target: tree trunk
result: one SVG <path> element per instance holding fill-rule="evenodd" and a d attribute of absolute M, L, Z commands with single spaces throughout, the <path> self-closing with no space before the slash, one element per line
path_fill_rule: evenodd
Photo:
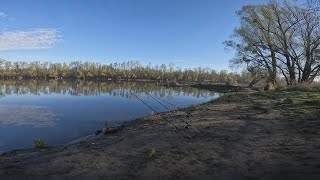
<path fill-rule="evenodd" d="M 278 87 L 278 85 L 276 81 L 271 79 L 270 80 L 269 79 L 265 88 L 266 91 L 273 91 L 277 89 Z"/>

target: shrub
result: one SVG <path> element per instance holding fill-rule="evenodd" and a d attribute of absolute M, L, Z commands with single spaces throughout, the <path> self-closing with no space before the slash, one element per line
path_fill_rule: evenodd
<path fill-rule="evenodd" d="M 36 139 L 35 141 L 34 139 L 34 144 L 35 148 L 42 149 L 48 148 L 47 147 L 47 145 L 46 145 L 44 140 L 42 139 Z"/>

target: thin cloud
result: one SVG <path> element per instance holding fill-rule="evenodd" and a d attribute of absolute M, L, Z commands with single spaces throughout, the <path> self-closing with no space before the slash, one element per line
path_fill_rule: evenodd
<path fill-rule="evenodd" d="M 6 13 L 0 11 L 0 18 L 4 18 L 8 16 Z"/>
<path fill-rule="evenodd" d="M 0 32 L 0 50 L 28 50 L 41 49 L 45 49 L 53 47 L 56 43 L 60 41 L 61 39 L 60 31 L 57 29 L 30 29 L 32 30 L 28 30 L 22 31 L 23 30 L 15 31 L 8 31 Z"/>

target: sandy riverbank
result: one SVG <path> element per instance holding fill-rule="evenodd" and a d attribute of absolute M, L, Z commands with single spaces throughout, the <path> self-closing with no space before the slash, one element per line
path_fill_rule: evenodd
<path fill-rule="evenodd" d="M 35 149 L 8 152 L 0 156 L 0 179 L 125 179 L 129 178 L 138 179 L 146 179 L 150 178 L 163 179 L 296 179 L 320 179 L 320 92 L 281 91 L 268 93 L 239 93 L 226 95 L 215 101 L 191 107 L 187 109 L 193 116 L 187 118 L 188 122 L 194 128 L 184 129 L 185 124 L 177 116 L 185 117 L 186 113 L 182 111 L 174 115 L 167 113 L 161 114 L 192 137 L 188 139 L 184 133 L 176 133 L 171 125 L 157 115 L 142 118 L 124 126 L 119 132 L 113 134 L 101 135 L 89 140 L 83 140 L 78 143 L 48 148 L 40 151 Z"/>

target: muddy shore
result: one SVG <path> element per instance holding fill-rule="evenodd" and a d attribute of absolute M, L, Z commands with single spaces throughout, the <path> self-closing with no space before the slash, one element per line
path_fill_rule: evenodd
<path fill-rule="evenodd" d="M 282 91 L 276 92 L 257 92 L 233 93 L 225 95 L 214 101 L 190 107 L 174 114 L 166 113 L 142 118 L 127 124 L 118 132 L 110 134 L 101 134 L 91 139 L 81 141 L 77 143 L 52 147 L 45 149 L 35 149 L 12 151 L 0 155 L 0 179 L 138 179 L 266 179 L 320 179 L 320 92 Z M 163 120 L 161 116 L 165 117 L 185 133 L 176 132 L 172 125 Z M 188 130 L 180 118 L 184 119 L 191 125 Z M 186 134 L 190 135 L 193 138 L 188 138 Z"/>

